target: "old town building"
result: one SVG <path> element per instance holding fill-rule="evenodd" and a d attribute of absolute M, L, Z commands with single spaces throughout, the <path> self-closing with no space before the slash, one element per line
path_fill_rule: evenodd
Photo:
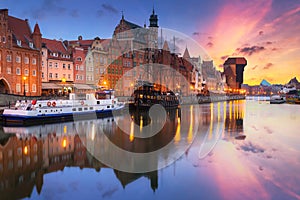
<path fill-rule="evenodd" d="M 47 94 L 55 92 L 57 94 L 62 94 L 67 92 L 71 92 L 73 89 L 72 84 L 74 80 L 73 61 L 70 54 L 62 41 L 58 40 L 54 40 L 42 38 L 42 73 L 43 91 Z"/>
<path fill-rule="evenodd" d="M 1 9 L 0 12 L 0 83 L 0 92 L 18 95 L 35 96 L 41 95 L 41 39 L 42 35 L 38 24 L 35 25 L 33 33 L 32 32 L 27 19 L 24 20 L 8 15 L 8 9 Z"/>

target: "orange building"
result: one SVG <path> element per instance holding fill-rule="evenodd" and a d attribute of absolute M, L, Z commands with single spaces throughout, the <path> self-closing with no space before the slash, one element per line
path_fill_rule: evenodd
<path fill-rule="evenodd" d="M 1 9 L 0 12 L 0 83 L 0 93 L 6 93 L 18 95 L 35 96 L 41 96 L 41 38 L 42 36 L 38 24 L 35 25 L 33 34 L 32 32 L 27 19 L 23 20 L 8 15 L 8 9 Z"/>

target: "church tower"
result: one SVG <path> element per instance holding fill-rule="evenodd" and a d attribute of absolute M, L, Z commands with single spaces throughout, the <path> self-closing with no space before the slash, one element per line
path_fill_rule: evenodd
<path fill-rule="evenodd" d="M 158 18 L 156 14 L 155 13 L 154 7 L 151 15 L 150 14 L 149 23 L 150 21 L 149 30 L 149 40 L 148 42 L 149 48 L 156 49 L 158 48 Z"/>

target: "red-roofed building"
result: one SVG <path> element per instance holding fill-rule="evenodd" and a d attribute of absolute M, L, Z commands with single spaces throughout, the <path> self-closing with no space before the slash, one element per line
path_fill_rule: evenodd
<path fill-rule="evenodd" d="M 54 40 L 42 38 L 42 73 L 43 91 L 45 94 L 52 93 L 59 93 L 71 92 L 73 89 L 74 74 L 73 69 L 74 71 L 73 64 L 73 60 L 70 53 L 67 49 L 63 42 L 59 40 Z"/>
<path fill-rule="evenodd" d="M 13 17 L 8 15 L 8 9 L 1 9 L 0 12 L 0 83 L 0 93 L 7 93 L 19 95 L 34 96 L 41 96 L 41 39 L 42 35 L 39 28 L 38 24 L 35 25 L 33 33 L 31 30 L 28 21 Z"/>

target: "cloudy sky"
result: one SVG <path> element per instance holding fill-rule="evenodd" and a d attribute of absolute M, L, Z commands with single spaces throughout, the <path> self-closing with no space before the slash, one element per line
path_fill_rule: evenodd
<path fill-rule="evenodd" d="M 123 1 L 119 0 L 90 0 L 86 1 L 78 0 L 0 0 L 0 8 L 9 8 L 9 15 L 24 19 L 28 18 L 32 28 L 37 21 L 44 37 L 52 39 L 75 40 L 80 34 L 85 39 L 91 39 L 97 36 L 101 38 L 110 38 L 115 27 L 119 22 L 123 10 L 125 19 L 142 26 L 145 22 L 149 24 L 148 20 L 154 6 L 159 18 L 159 26 L 183 33 L 199 43 L 213 59 L 216 66 L 220 68 L 228 56 L 244 56 L 248 62 L 244 75 L 244 83 L 253 84 L 259 84 L 263 78 L 272 83 L 287 83 L 291 78 L 296 77 L 300 80 L 300 0 L 254 0 L 250 1 L 238 0 L 215 0 L 207 1 L 191 0 L 187 1 L 179 0 L 154 0 L 150 1 L 132 0 Z"/>

